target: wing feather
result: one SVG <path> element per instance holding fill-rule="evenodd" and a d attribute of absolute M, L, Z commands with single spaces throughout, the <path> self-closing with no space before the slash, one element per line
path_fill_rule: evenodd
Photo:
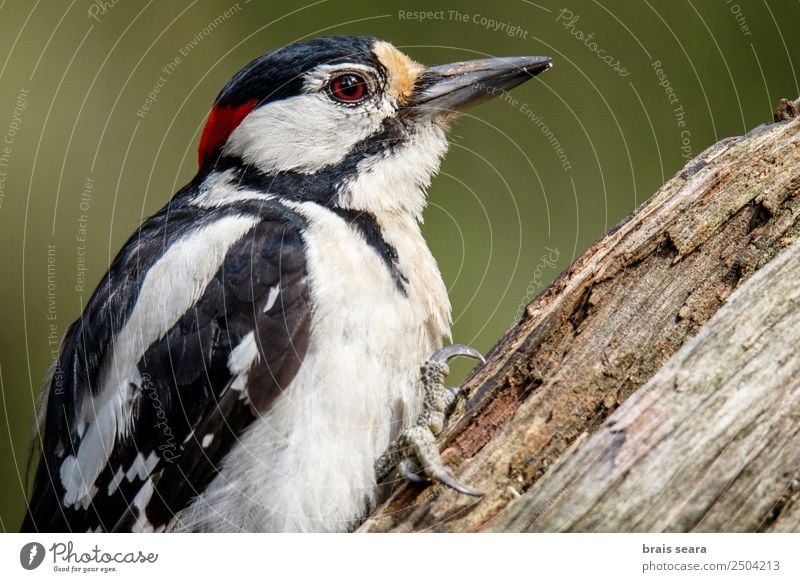
<path fill-rule="evenodd" d="M 192 308 L 144 351 L 128 384 L 113 396 L 129 399 L 129 431 L 112 439 L 87 440 L 87 436 L 108 418 L 98 412 L 89 426 L 80 428 L 80 403 L 86 398 L 95 398 L 105 352 L 95 347 L 112 341 L 125 322 L 114 310 L 129 315 L 148 265 L 158 260 L 152 234 L 163 232 L 162 244 L 167 244 L 192 228 L 180 221 L 197 215 L 172 208 L 172 225 L 156 214 L 123 249 L 79 321 L 70 328 L 63 345 L 60 361 L 69 392 L 57 389 L 55 379 L 51 382 L 41 458 L 23 531 L 111 531 L 164 530 L 176 516 L 215 477 L 224 456 L 237 442 L 242 432 L 268 408 L 295 377 L 307 348 L 310 329 L 309 293 L 300 218 L 273 201 L 251 209 L 261 220 L 229 249 L 215 276 L 207 283 Z M 99 445 L 109 450 L 90 452 L 106 460 L 96 476 L 79 474 L 63 464 L 76 463 L 84 447 Z M 73 479 L 85 478 L 80 491 L 91 492 L 91 503 L 77 504 L 66 502 L 62 473 Z M 168 281 L 164 284 L 192 284 L 188 281 Z"/>

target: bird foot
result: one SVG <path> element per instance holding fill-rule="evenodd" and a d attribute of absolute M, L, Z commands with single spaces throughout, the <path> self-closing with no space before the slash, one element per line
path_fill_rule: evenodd
<path fill-rule="evenodd" d="M 478 497 L 484 494 L 459 482 L 443 462 L 440 455 L 436 438 L 443 430 L 459 394 L 459 388 L 448 388 L 444 386 L 444 379 L 449 373 L 448 361 L 455 357 L 467 357 L 484 362 L 482 355 L 476 350 L 468 346 L 455 344 L 437 351 L 421 368 L 421 381 L 424 393 L 423 408 L 414 426 L 404 430 L 375 464 L 376 475 L 380 483 L 396 467 L 405 479 L 416 483 L 434 480 L 464 494 Z"/>

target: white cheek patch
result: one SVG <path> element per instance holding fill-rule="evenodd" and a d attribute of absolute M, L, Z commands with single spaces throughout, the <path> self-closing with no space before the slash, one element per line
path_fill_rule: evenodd
<path fill-rule="evenodd" d="M 224 154 L 237 156 L 267 173 L 290 171 L 310 174 L 342 161 L 353 146 L 379 130 L 386 115 L 386 107 L 350 107 L 336 104 L 322 91 L 281 100 L 263 105 L 249 114 L 230 136 L 223 150 Z"/>

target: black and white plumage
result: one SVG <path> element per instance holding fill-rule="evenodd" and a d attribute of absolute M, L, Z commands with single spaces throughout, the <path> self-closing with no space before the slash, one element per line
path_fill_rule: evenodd
<path fill-rule="evenodd" d="M 236 75 L 216 99 L 200 144 L 200 172 L 163 209 L 144 222 L 120 251 L 78 320 L 67 330 L 42 409 L 38 439 L 42 450 L 23 531 L 342 531 L 351 529 L 379 500 L 374 464 L 393 439 L 420 414 L 419 368 L 449 335 L 450 307 L 444 284 L 419 228 L 427 186 L 447 148 L 444 127 L 456 109 L 516 85 L 549 66 L 549 59 L 528 57 L 483 60 L 425 69 L 385 42 L 366 37 L 330 37 L 296 43 L 259 57 Z"/>

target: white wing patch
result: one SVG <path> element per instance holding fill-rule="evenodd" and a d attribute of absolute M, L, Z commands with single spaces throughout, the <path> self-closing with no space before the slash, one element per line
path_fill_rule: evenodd
<path fill-rule="evenodd" d="M 231 351 L 228 360 L 228 366 L 229 370 L 234 377 L 231 383 L 231 390 L 240 391 L 242 399 L 247 399 L 247 394 L 246 389 L 248 372 L 252 365 L 257 362 L 260 357 L 253 330 L 243 337 L 242 341 Z"/>
<path fill-rule="evenodd" d="M 233 375 L 239 375 L 247 372 L 250 368 L 259 358 L 259 354 L 253 330 L 243 337 L 241 341 L 231 352 L 228 359 L 228 368 Z"/>
<path fill-rule="evenodd" d="M 107 491 L 107 495 L 110 496 L 114 494 L 114 493 L 122 482 L 125 476 L 125 472 L 123 471 L 122 467 L 119 467 L 114 475 L 112 479 L 109 483 Z"/>
<path fill-rule="evenodd" d="M 71 455 L 65 458 L 60 468 L 60 478 L 65 491 L 63 502 L 66 506 L 88 508 L 92 498 L 96 492 L 95 481 L 106 465 L 113 449 L 117 430 L 117 418 L 114 401 L 108 401 L 86 430 L 78 448 L 76 455 Z"/>
<path fill-rule="evenodd" d="M 150 501 L 154 491 L 154 484 L 152 478 L 148 478 L 144 483 L 133 500 L 133 506 L 138 509 L 138 515 L 137 520 L 132 526 L 131 531 L 135 533 L 146 532 L 154 532 L 155 528 L 146 517 L 145 510 Z"/>
<path fill-rule="evenodd" d="M 277 284 L 270 288 L 268 295 L 267 300 L 262 310 L 263 314 L 267 312 L 274 306 L 279 294 L 281 285 Z"/>
<path fill-rule="evenodd" d="M 146 460 L 142 453 L 139 452 L 126 473 L 126 477 L 128 481 L 133 481 L 133 479 L 137 477 L 142 480 L 146 479 L 151 473 L 160 460 L 155 451 L 152 451 Z"/>

